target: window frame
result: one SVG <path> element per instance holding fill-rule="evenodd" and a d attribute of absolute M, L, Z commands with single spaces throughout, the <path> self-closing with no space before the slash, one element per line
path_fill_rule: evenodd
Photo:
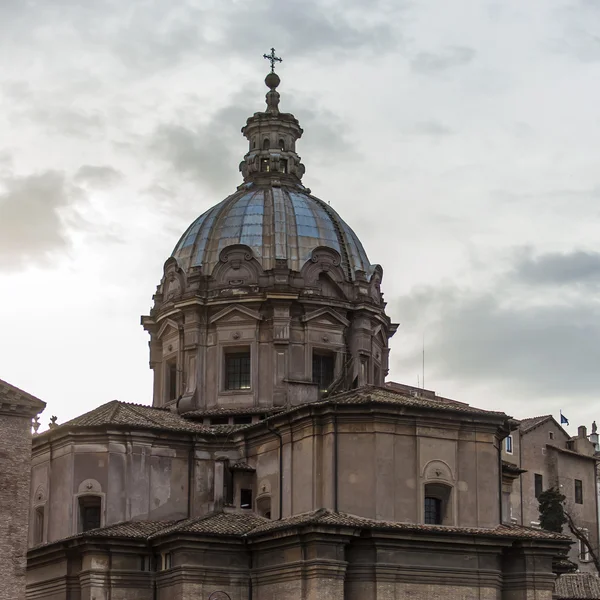
<path fill-rule="evenodd" d="M 246 488 L 240 488 L 240 509 L 249 510 L 253 510 L 253 492 L 252 488 L 244 487 Z M 246 503 L 244 500 L 244 495 L 245 497 Z"/>
<path fill-rule="evenodd" d="M 326 349 L 314 348 L 313 347 L 311 361 L 311 376 L 312 382 L 318 385 L 319 392 L 324 393 L 328 390 L 331 385 L 335 380 L 336 376 L 336 357 L 335 352 Z M 327 383 L 327 387 L 323 387 L 323 379 L 322 375 L 323 371 L 319 367 L 319 373 L 321 380 L 316 379 L 317 375 L 315 372 L 315 362 L 317 358 L 320 361 L 326 359 L 331 361 L 331 380 Z"/>
<path fill-rule="evenodd" d="M 92 493 L 90 494 L 79 494 L 77 498 L 78 520 L 78 524 L 77 529 L 78 533 L 84 533 L 103 526 L 103 508 L 104 504 L 102 495 Z M 83 511 L 90 508 L 93 503 L 93 508 L 98 510 L 97 526 L 86 527 L 86 518 Z M 90 505 L 86 506 L 87 502 Z"/>
<path fill-rule="evenodd" d="M 578 479 L 574 479 L 574 495 L 575 503 L 578 504 L 583 505 L 584 501 L 583 492 L 583 481 Z"/>
<path fill-rule="evenodd" d="M 424 523 L 430 525 L 443 525 L 443 503 L 442 499 L 436 496 L 426 495 L 424 498 Z M 434 505 L 433 509 L 434 515 L 434 521 L 428 520 L 428 514 L 432 514 L 430 509 L 432 504 Z"/>
<path fill-rule="evenodd" d="M 539 497 L 544 490 L 543 489 L 543 475 L 538 473 L 534 473 L 534 494 L 536 499 L 539 499 Z"/>
<path fill-rule="evenodd" d="M 507 454 L 513 454 L 513 437 L 510 433 L 505 439 L 505 450 Z"/>
<path fill-rule="evenodd" d="M 250 346 L 238 347 L 224 348 L 223 357 L 223 380 L 222 391 L 228 393 L 247 393 L 251 392 L 253 387 L 252 382 L 252 350 Z M 230 361 L 236 358 L 247 358 L 247 387 L 244 387 L 245 380 L 244 379 L 246 374 L 241 367 L 238 374 L 240 382 L 238 387 L 234 387 L 232 382 L 230 386 L 229 371 Z"/>

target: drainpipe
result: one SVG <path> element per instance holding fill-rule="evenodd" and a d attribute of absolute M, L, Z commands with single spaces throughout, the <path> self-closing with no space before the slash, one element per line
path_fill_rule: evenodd
<path fill-rule="evenodd" d="M 191 518 L 192 514 L 192 499 L 194 479 L 195 453 L 195 438 L 193 435 L 191 441 L 191 446 L 190 450 L 188 454 L 188 486 L 187 509 L 187 519 Z"/>
<path fill-rule="evenodd" d="M 334 508 L 334 512 L 338 513 L 338 433 L 337 410 L 337 402 L 332 405 L 334 409 L 333 418 L 334 441 L 333 452 L 333 477 L 334 479 L 333 484 Z"/>
<path fill-rule="evenodd" d="M 503 504 L 502 473 L 502 443 L 504 438 L 500 439 L 497 450 L 498 454 L 498 467 L 499 471 L 498 475 L 499 485 L 499 523 L 502 524 L 503 522 Z"/>
<path fill-rule="evenodd" d="M 520 502 L 520 514 L 521 526 L 523 526 L 524 522 L 523 496 L 523 473 L 520 473 L 519 476 Z M 522 471 L 522 436 L 519 428 L 519 440 L 518 438 L 519 444 L 519 467 Z"/>
<path fill-rule="evenodd" d="M 248 600 L 253 600 L 253 588 L 252 577 L 253 561 L 253 557 L 252 550 L 250 547 L 249 552 L 249 567 L 248 596 Z"/>
<path fill-rule="evenodd" d="M 267 423 L 265 423 L 268 430 L 279 438 L 279 511 L 278 520 L 282 520 L 283 496 L 283 458 L 282 454 L 283 444 L 282 435 L 278 431 L 273 428 Z"/>

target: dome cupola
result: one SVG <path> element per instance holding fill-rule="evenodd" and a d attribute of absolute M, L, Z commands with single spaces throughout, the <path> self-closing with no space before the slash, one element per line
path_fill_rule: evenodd
<path fill-rule="evenodd" d="M 381 266 L 371 264 L 358 237 L 330 205 L 315 197 L 301 181 L 305 171 L 295 147 L 303 132 L 294 115 L 280 112 L 279 78 L 273 67 L 278 60 L 273 49 L 268 57 L 272 66 L 267 78 L 266 110 L 250 117 L 242 130 L 250 146 L 240 166 L 244 181 L 234 193 L 199 216 L 184 233 L 164 267 L 164 275 L 158 287 L 150 314 L 141 320 L 150 337 L 150 365 L 154 372 L 154 405 L 175 407 L 179 412 L 226 410 L 252 414 L 295 403 L 316 401 L 324 394 L 366 384 L 382 385 L 388 369 L 388 340 L 397 328 L 387 317 L 380 287 L 383 274 Z"/>

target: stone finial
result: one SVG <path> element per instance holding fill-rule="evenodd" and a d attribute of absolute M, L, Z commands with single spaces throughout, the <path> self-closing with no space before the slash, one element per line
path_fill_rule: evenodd
<path fill-rule="evenodd" d="M 36 415 L 33 420 L 32 426 L 33 428 L 33 433 L 36 434 L 37 434 L 40 426 L 39 415 Z"/>
<path fill-rule="evenodd" d="M 51 429 L 53 429 L 57 427 L 57 417 L 53 415 L 50 420 L 49 427 Z"/>
<path fill-rule="evenodd" d="M 272 72 L 267 75 L 265 79 L 265 83 L 270 90 L 266 95 L 267 113 L 272 114 L 279 114 L 278 106 L 280 101 L 280 94 L 276 90 L 280 83 L 280 78 L 276 73 Z"/>
<path fill-rule="evenodd" d="M 593 421 L 592 426 L 592 434 L 596 434 L 597 432 L 597 426 L 596 421 Z"/>

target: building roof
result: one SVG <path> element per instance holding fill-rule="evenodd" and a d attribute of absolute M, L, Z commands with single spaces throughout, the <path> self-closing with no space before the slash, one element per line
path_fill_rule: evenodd
<path fill-rule="evenodd" d="M 552 415 L 544 415 L 540 416 L 534 417 L 520 420 L 520 429 L 523 434 L 529 431 L 551 419 L 553 419 Z"/>
<path fill-rule="evenodd" d="M 194 410 L 183 413 L 184 418 L 199 418 L 215 416 L 226 416 L 263 414 L 268 415 L 280 412 L 285 409 L 282 407 L 253 407 L 217 407 Z"/>
<path fill-rule="evenodd" d="M 16 414 L 22 414 L 33 417 L 43 411 L 46 405 L 43 401 L 13 385 L 1 379 L 0 380 L 0 410 L 4 409 Z"/>
<path fill-rule="evenodd" d="M 507 417 L 505 413 L 498 411 L 492 411 L 476 408 L 463 403 L 451 401 L 438 397 L 434 398 L 412 395 L 386 387 L 366 386 L 358 389 L 345 392 L 328 397 L 319 404 L 363 404 L 376 403 L 406 406 L 412 406 L 418 408 L 430 408 L 438 410 Z"/>
<path fill-rule="evenodd" d="M 570 574 L 563 574 L 555 581 L 555 589 L 553 598 L 560 600 L 600 600 L 600 578 L 596 575 L 592 573 L 574 573 Z"/>
<path fill-rule="evenodd" d="M 176 533 L 217 535 L 220 536 L 241 536 L 270 521 L 253 513 L 236 513 L 214 512 L 198 518 L 188 519 L 167 527 L 150 535 L 149 538 L 153 539 Z"/>
<path fill-rule="evenodd" d="M 269 520 L 253 529 L 247 535 L 252 536 L 262 533 L 304 525 L 325 525 L 355 527 L 357 528 L 413 532 L 491 536 L 498 537 L 520 539 L 545 539 L 570 540 L 568 536 L 538 529 L 515 525 L 507 525 L 503 524 L 493 528 L 461 527 L 438 525 L 430 525 L 376 520 L 343 513 L 337 513 L 327 509 L 319 509 L 319 510 L 301 514 L 285 519 L 273 521 Z"/>
<path fill-rule="evenodd" d="M 135 428 L 149 430 L 169 431 L 213 435 L 221 433 L 227 433 L 249 426 L 247 425 L 238 425 L 208 426 L 185 418 L 169 409 L 129 403 L 113 400 L 93 410 L 52 428 L 36 437 L 37 440 L 54 432 L 80 428 L 111 427 Z"/>
<path fill-rule="evenodd" d="M 328 527 L 347 527 L 364 530 L 376 530 L 394 532 L 405 532 L 492 537 L 508 539 L 531 539 L 569 541 L 569 537 L 561 534 L 515 525 L 499 525 L 494 528 L 462 527 L 431 525 L 375 520 L 325 509 L 320 509 L 279 520 L 270 520 L 252 513 L 222 512 L 214 512 L 200 517 L 175 521 L 128 521 L 89 531 L 65 539 L 84 538 L 124 538 L 138 540 L 156 540 L 171 534 L 198 534 L 217 536 L 250 538 L 278 531 L 314 525 Z"/>
<path fill-rule="evenodd" d="M 242 244 L 251 248 L 255 257 L 265 270 L 274 269 L 277 260 L 286 260 L 290 269 L 297 271 L 310 259 L 313 251 L 319 247 L 333 248 L 340 254 L 342 267 L 348 280 L 354 280 L 356 271 L 363 271 L 370 276 L 374 270 L 369 261 L 362 245 L 355 233 L 328 204 L 310 194 L 304 186 L 270 185 L 257 185 L 250 182 L 242 186 L 233 194 L 198 217 L 185 232 L 177 244 L 172 255 L 177 261 L 179 267 L 186 271 L 193 267 L 202 267 L 203 275 L 210 275 L 218 262 L 221 251 L 231 245 Z"/>

